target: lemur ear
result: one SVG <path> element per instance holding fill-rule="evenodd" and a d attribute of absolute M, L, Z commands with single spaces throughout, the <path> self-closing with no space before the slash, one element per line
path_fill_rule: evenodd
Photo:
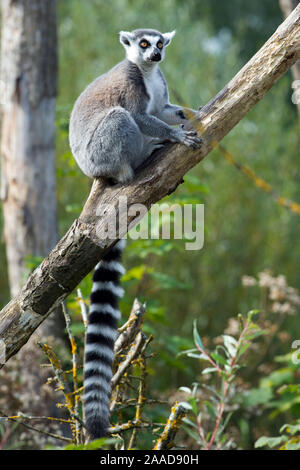
<path fill-rule="evenodd" d="M 163 34 L 164 40 L 164 46 L 168 46 L 171 42 L 172 39 L 176 33 L 176 30 L 174 30 L 174 31 Z"/>
<path fill-rule="evenodd" d="M 125 46 L 125 47 L 130 45 L 130 41 L 133 39 L 133 35 L 130 32 L 122 31 L 118 34 L 120 34 L 120 41 L 123 46 Z"/>

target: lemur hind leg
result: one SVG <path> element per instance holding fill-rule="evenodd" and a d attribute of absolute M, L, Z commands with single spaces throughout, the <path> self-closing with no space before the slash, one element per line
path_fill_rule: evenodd
<path fill-rule="evenodd" d="M 143 148 L 142 152 L 145 157 L 146 158 L 147 158 L 156 150 L 163 147 L 167 142 L 166 140 L 162 142 L 162 139 L 150 137 L 150 136 L 143 135 Z"/>
<path fill-rule="evenodd" d="M 113 107 L 107 114 L 96 129 L 90 142 L 88 148 L 90 171 L 93 177 L 105 177 L 118 183 L 127 183 L 133 179 L 136 162 L 141 159 L 143 140 L 140 130 L 128 111 L 121 107 Z"/>

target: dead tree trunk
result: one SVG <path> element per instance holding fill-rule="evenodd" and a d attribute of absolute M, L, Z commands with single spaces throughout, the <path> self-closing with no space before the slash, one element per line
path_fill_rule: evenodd
<path fill-rule="evenodd" d="M 134 213 L 130 214 L 128 210 L 134 203 L 143 204 L 148 210 L 156 202 L 173 191 L 181 183 L 186 172 L 202 160 L 227 133 L 234 127 L 277 81 L 300 57 L 300 4 L 258 52 L 221 91 L 203 108 L 194 124 L 199 129 L 203 142 L 202 148 L 194 152 L 179 144 L 169 145 L 166 149 L 160 150 L 147 166 L 139 171 L 134 182 L 126 186 L 105 187 L 102 182 L 96 181 L 81 215 L 73 224 L 67 233 L 38 268 L 33 272 L 20 292 L 0 313 L 0 338 L 5 346 L 7 359 L 16 353 L 51 312 L 78 284 L 113 245 L 115 241 L 100 236 L 109 224 L 112 216 L 117 216 L 123 229 L 119 236 L 126 234 L 128 223 L 138 223 Z"/>
<path fill-rule="evenodd" d="M 7 255 L 10 288 L 12 296 L 17 295 L 24 276 L 25 259 L 26 255 L 45 256 L 55 246 L 57 239 L 54 138 L 55 138 L 55 104 L 57 71 L 56 18 L 55 0 L 1 0 L 2 20 L 1 62 L 2 116 L 1 142 L 2 170 L 1 192 L 3 201 L 4 233 Z"/>
<path fill-rule="evenodd" d="M 8 267 L 9 283 L 12 296 L 17 294 L 24 279 L 26 256 L 46 256 L 58 240 L 56 213 L 55 135 L 55 115 L 57 64 L 56 0 L 2 0 L 1 5 L 2 23 L 1 58 L 1 176 L 1 195 L 3 203 L 4 230 Z M 22 411 L 40 415 L 56 415 L 57 411 L 51 390 L 45 387 L 46 375 L 40 368 L 40 358 L 43 354 L 35 348 L 34 335 L 24 351 L 21 359 L 17 358 L 12 366 L 16 373 L 20 373 L 20 382 L 18 386 L 18 393 L 22 398 Z M 45 336 L 51 334 L 61 337 L 64 330 L 61 322 L 52 316 L 48 324 L 44 323 L 38 334 Z M 8 371 L 0 380 L 9 384 L 12 379 Z"/>
<path fill-rule="evenodd" d="M 293 78 L 292 89 L 293 87 L 293 100 L 294 104 L 296 104 L 298 112 L 299 118 L 300 120 L 300 61 L 299 59 L 291 69 Z M 287 18 L 300 2 L 300 0 L 278 0 L 282 11 L 285 18 Z"/>

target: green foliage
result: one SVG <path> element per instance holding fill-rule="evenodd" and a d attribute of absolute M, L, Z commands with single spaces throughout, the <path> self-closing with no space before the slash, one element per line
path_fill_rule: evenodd
<path fill-rule="evenodd" d="M 63 448 L 62 450 L 68 450 L 66 451 L 75 450 L 100 450 L 98 449 L 104 450 L 109 449 L 111 445 L 116 444 L 120 440 L 116 438 L 100 438 L 86 444 L 74 445 L 76 444 L 71 444 Z"/>
<path fill-rule="evenodd" d="M 300 422 L 294 425 L 286 424 L 280 429 L 281 436 L 275 437 L 267 437 L 265 436 L 261 437 L 256 441 L 255 446 L 257 448 L 265 447 L 266 446 L 270 448 L 280 447 L 280 450 L 300 450 Z"/>
<path fill-rule="evenodd" d="M 290 354 L 284 357 L 276 357 L 274 361 L 279 362 L 284 359 L 286 365 L 275 370 L 265 377 L 260 380 L 259 387 L 252 389 L 241 397 L 241 403 L 245 406 L 250 406 L 255 407 L 262 404 L 266 410 L 270 410 L 270 419 L 275 418 L 278 414 L 291 413 L 291 415 L 300 417 L 300 386 L 294 383 L 295 379 L 299 373 L 300 369 L 299 364 L 295 364 L 291 359 L 291 355 Z"/>
<path fill-rule="evenodd" d="M 204 15 L 209 18 L 217 31 L 228 30 L 235 37 L 238 44 L 238 52 L 244 60 L 248 60 L 269 37 L 274 32 L 275 26 L 282 21 L 282 15 L 278 2 L 271 0 L 245 2 L 241 0 L 230 0 L 230 2 L 221 2 L 218 0 L 203 0 L 199 2 L 191 0 L 190 3 L 195 15 Z"/>
<path fill-rule="evenodd" d="M 256 312 L 251 310 L 244 321 L 240 315 L 239 320 L 241 328 L 237 339 L 230 335 L 222 335 L 222 344 L 217 346 L 214 352 L 208 353 L 202 342 L 195 320 L 194 324 L 193 333 L 196 349 L 185 351 L 183 354 L 198 360 L 206 362 L 208 366 L 201 370 L 202 376 L 207 376 L 211 379 L 193 383 L 193 388 L 185 387 L 179 388 L 187 395 L 187 401 L 181 403 L 191 411 L 191 418 L 185 419 L 187 433 L 194 439 L 199 447 L 206 450 L 217 449 L 226 449 L 232 447 L 234 444 L 227 433 L 227 427 L 232 415 L 229 410 L 230 391 L 234 389 L 237 373 L 242 366 L 241 359 L 252 342 L 264 332 L 251 319 Z"/>

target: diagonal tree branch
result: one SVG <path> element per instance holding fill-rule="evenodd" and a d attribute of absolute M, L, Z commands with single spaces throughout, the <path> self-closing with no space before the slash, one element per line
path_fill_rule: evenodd
<path fill-rule="evenodd" d="M 0 313 L 0 338 L 6 349 L 6 360 L 16 353 L 51 312 L 77 285 L 91 270 L 115 242 L 103 236 L 113 217 L 117 215 L 119 222 L 119 236 L 125 235 L 129 223 L 137 223 L 136 214 L 128 209 L 134 204 L 143 204 L 147 208 L 175 190 L 178 185 L 183 182 L 183 176 L 209 153 L 212 149 L 247 113 L 297 60 L 300 56 L 300 5 L 295 9 L 257 53 L 221 91 L 202 109 L 194 125 L 200 129 L 203 144 L 200 150 L 192 151 L 181 145 L 170 144 L 155 155 L 149 164 L 139 171 L 134 182 L 128 185 L 109 187 L 104 182 L 95 180 L 89 197 L 79 218 L 75 220 L 66 234 L 43 262 L 30 276 L 20 292 Z"/>

